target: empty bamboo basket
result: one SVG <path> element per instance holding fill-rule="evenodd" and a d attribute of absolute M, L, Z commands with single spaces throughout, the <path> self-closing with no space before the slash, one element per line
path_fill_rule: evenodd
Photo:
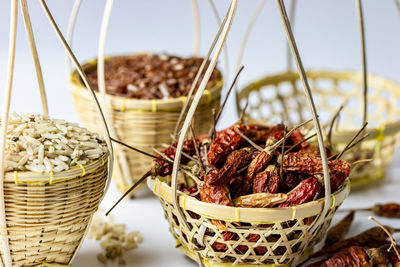
<path fill-rule="evenodd" d="M 125 143 L 135 147 L 153 153 L 152 148 L 161 149 L 163 144 L 169 144 L 181 110 L 186 100 L 186 97 L 164 99 L 144 100 L 107 95 L 107 101 L 110 115 L 109 122 L 114 129 L 117 138 Z M 120 191 L 124 192 L 143 174 L 143 170 L 147 169 L 151 162 L 150 158 L 128 149 L 120 145 L 115 144 L 116 157 L 113 177 Z M 75 108 L 82 122 L 89 130 L 97 132 L 101 130 L 98 124 L 99 118 L 96 112 L 95 107 L 90 98 L 89 92 L 84 86 L 76 71 L 72 73 L 70 82 Z M 220 81 L 214 88 L 205 91 L 201 99 L 200 106 L 194 118 L 194 126 L 197 133 L 204 133 L 208 131 L 212 122 L 212 109 L 219 107 L 220 96 L 222 85 L 222 76 Z M 85 72 L 97 67 L 96 59 L 83 65 Z"/>
<path fill-rule="evenodd" d="M 66 171 L 60 172 L 53 175 L 30 172 L 6 172 L 4 184 L 5 209 L 8 235 L 12 261 L 12 266 L 30 266 L 39 265 L 48 266 L 69 265 L 74 255 L 82 242 L 91 217 L 97 209 L 100 201 L 103 196 L 108 173 L 108 154 L 81 167 L 77 166 Z"/>
<path fill-rule="evenodd" d="M 369 184 L 373 180 L 383 179 L 387 168 L 391 163 L 400 138 L 400 112 L 398 108 L 400 104 L 400 85 L 394 82 L 369 73 L 368 78 L 369 89 L 368 98 L 368 127 L 366 131 L 368 137 L 362 142 L 360 150 L 355 149 L 351 150 L 344 155 L 343 159 L 352 161 L 360 159 L 374 159 L 370 162 L 366 162 L 355 167 L 350 174 L 350 178 L 354 186 Z M 315 99 L 315 103 L 320 114 L 321 121 L 324 125 L 328 125 L 331 118 L 341 104 L 345 103 L 344 107 L 337 122 L 338 128 L 334 128 L 332 135 L 332 142 L 336 150 L 340 151 L 351 139 L 357 132 L 362 124 L 362 115 L 361 111 L 363 78 L 361 73 L 350 71 L 334 71 L 315 70 L 306 72 Z M 248 99 L 248 107 L 246 111 L 246 117 L 253 120 L 268 121 L 281 121 L 283 117 L 289 124 L 295 124 L 310 116 L 308 109 L 304 104 L 306 100 L 302 91 L 299 76 L 296 72 L 286 72 L 278 74 L 266 76 L 242 88 L 237 95 L 237 106 L 240 113 Z"/>

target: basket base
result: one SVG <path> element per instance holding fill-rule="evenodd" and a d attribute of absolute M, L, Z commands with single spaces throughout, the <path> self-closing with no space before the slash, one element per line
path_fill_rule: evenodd
<path fill-rule="evenodd" d="M 221 263 L 211 263 L 208 261 L 203 259 L 203 262 L 206 267 L 226 267 L 231 266 L 248 267 L 252 267 L 256 266 L 263 267 L 290 267 L 290 263 L 280 265 L 274 264 L 257 265 L 253 264 L 241 264 Z M 304 262 L 308 260 L 313 253 L 314 251 L 314 246 L 309 248 L 301 255 L 301 256 L 299 260 L 299 264 Z M 190 250 L 183 246 L 179 246 L 178 248 L 187 256 L 194 261 L 196 261 L 196 256 L 194 252 Z"/>

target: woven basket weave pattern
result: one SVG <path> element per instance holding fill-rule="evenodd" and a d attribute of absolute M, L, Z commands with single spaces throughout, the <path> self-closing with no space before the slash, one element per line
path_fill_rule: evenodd
<path fill-rule="evenodd" d="M 108 95 L 111 104 L 110 111 L 110 123 L 116 132 L 117 138 L 125 143 L 148 152 L 153 153 L 152 148 L 162 149 L 164 144 L 169 144 L 182 107 L 184 99 L 162 100 L 157 100 L 153 101 L 154 105 L 149 109 L 134 108 L 136 103 L 147 102 L 150 100 L 142 101 L 135 99 L 125 99 Z M 136 152 L 125 148 L 121 145 L 115 144 L 114 148 L 116 156 L 113 177 L 116 182 L 119 189 L 124 192 L 136 181 L 140 178 L 152 163 L 152 159 Z M 80 84 L 76 78 L 76 73 L 74 73 L 71 84 L 75 109 L 85 127 L 94 132 L 101 132 L 98 116 L 94 105 L 86 89 Z M 221 85 L 210 90 L 208 95 L 204 95 L 194 119 L 196 133 L 207 133 L 211 126 L 212 120 L 212 109 L 219 107 Z M 128 162 L 130 177 L 124 179 L 121 163 L 121 157 L 125 157 Z"/>
<path fill-rule="evenodd" d="M 107 167 L 107 161 L 103 161 L 95 169 L 84 174 L 51 183 L 53 184 L 33 181 L 26 183 L 4 182 L 4 191 L 6 202 L 6 216 L 11 254 L 14 266 L 33 266 L 46 262 L 67 265 L 78 247 L 82 239 L 91 217 L 97 209 L 100 200 L 103 195 L 108 172 Z"/>
<path fill-rule="evenodd" d="M 348 194 L 348 186 L 346 182 L 335 194 L 336 199 L 323 222 L 313 236 L 308 232 L 312 225 L 307 225 L 305 222 L 311 218 L 315 218 L 320 211 L 315 206 L 319 201 L 308 203 L 309 207 L 315 211 L 315 215 L 302 218 L 300 214 L 296 214 L 296 209 L 287 208 L 293 213 L 293 220 L 288 220 L 283 217 L 280 221 L 262 222 L 249 222 L 250 218 L 239 216 L 238 220 L 223 220 L 229 232 L 234 233 L 238 236 L 238 240 L 234 240 L 224 241 L 221 231 L 213 224 L 212 219 L 219 219 L 223 218 L 207 215 L 215 205 L 211 205 L 203 211 L 199 205 L 190 208 L 186 207 L 187 197 L 184 197 L 180 202 L 184 216 L 189 225 L 191 230 L 189 232 L 177 219 L 176 210 L 171 203 L 168 195 L 172 189 L 166 184 L 156 180 L 155 182 L 149 181 L 149 186 L 159 198 L 164 211 L 165 218 L 169 223 L 169 229 L 176 240 L 178 245 L 183 247 L 188 255 L 195 251 L 199 251 L 204 261 L 211 266 L 220 264 L 227 265 L 245 264 L 248 265 L 264 265 L 269 264 L 276 265 L 289 264 L 297 257 L 303 255 L 306 251 L 321 241 L 329 226 L 332 218 L 336 211 Z M 226 245 L 227 251 L 218 251 L 212 247 L 215 242 Z M 268 251 L 260 255 L 256 255 L 257 247 L 265 247 Z M 247 241 L 247 237 L 254 234 L 259 235 L 259 239 L 255 241 Z M 243 245 L 249 247 L 244 253 L 237 249 L 238 247 L 243 249 Z M 241 226 L 234 222 L 241 221 Z M 204 203 L 196 200 L 194 201 L 204 205 Z"/>
<path fill-rule="evenodd" d="M 363 142 L 361 152 L 357 157 L 350 151 L 346 153 L 343 159 L 348 160 L 373 158 L 373 162 L 361 164 L 352 170 L 351 177 L 353 184 L 357 185 L 367 183 L 372 180 L 383 178 L 385 171 L 392 160 L 395 149 L 400 137 L 400 89 L 400 85 L 377 76 L 370 74 L 368 78 L 369 89 L 368 98 L 368 127 L 369 137 Z M 317 109 L 322 123 L 326 125 L 342 103 L 346 103 L 344 108 L 340 114 L 339 123 L 339 128 L 334 128 L 332 139 L 336 149 L 340 151 L 350 140 L 362 124 L 362 75 L 356 72 L 308 71 L 307 74 Z M 244 106 L 248 97 L 249 101 L 246 115 L 251 119 L 267 122 L 280 122 L 284 117 L 284 121 L 293 125 L 310 117 L 308 108 L 297 73 L 288 72 L 280 74 L 268 76 L 247 86 L 240 91 L 237 98 L 239 112 Z"/>

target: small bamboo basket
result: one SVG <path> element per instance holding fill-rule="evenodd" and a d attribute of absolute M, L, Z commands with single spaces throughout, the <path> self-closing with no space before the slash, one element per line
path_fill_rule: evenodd
<path fill-rule="evenodd" d="M 315 247 L 319 246 L 324 240 L 333 215 L 349 193 L 349 184 L 348 180 L 331 195 L 330 181 L 326 153 L 321 128 L 314 105 L 310 104 L 310 108 L 319 141 L 320 152 L 324 170 L 324 198 L 301 205 L 287 208 L 247 208 L 231 207 L 203 202 L 178 191 L 178 177 L 180 173 L 178 170 L 183 144 L 190 127 L 190 122 L 199 102 L 201 92 L 204 88 L 226 39 L 237 5 L 237 0 L 232 0 L 224 21 L 221 25 L 223 29 L 219 42 L 210 64 L 188 112 L 181 130 L 175 156 L 172 175 L 170 183 L 163 182 L 160 178 L 148 179 L 148 186 L 159 198 L 169 225 L 170 231 L 177 242 L 177 246 L 201 266 L 296 266 L 301 262 L 307 259 Z M 291 31 L 290 26 L 285 18 L 286 14 L 283 1 L 277 0 L 283 24 L 287 32 L 288 40 L 292 45 L 292 53 L 296 55 L 300 75 L 305 88 L 305 93 L 311 103 L 313 103 L 313 99 L 301 61 Z M 236 234 L 239 239 L 224 241 L 223 232 L 213 224 L 211 220 L 220 220 L 226 223 L 228 231 Z M 218 247 L 213 247 L 217 241 Z"/>
<path fill-rule="evenodd" d="M 400 85 L 394 82 L 373 74 L 368 74 L 367 67 L 364 23 L 362 1 L 356 0 L 360 34 L 362 63 L 362 72 L 349 71 L 311 70 L 307 72 L 315 99 L 315 103 L 320 113 L 320 120 L 326 127 L 340 106 L 344 105 L 332 133 L 332 148 L 339 151 L 350 141 L 364 122 L 368 122 L 368 127 L 362 132 L 369 136 L 358 146 L 344 155 L 344 159 L 350 161 L 366 159 L 372 159 L 372 161 L 360 164 L 353 169 L 350 175 L 350 179 L 355 187 L 360 187 L 384 178 L 386 170 L 391 163 L 400 137 L 400 100 Z M 248 101 L 248 108 L 245 115 L 248 119 L 268 121 L 279 121 L 283 119 L 290 123 L 296 123 L 309 113 L 306 109 L 304 96 L 301 92 L 301 85 L 299 75 L 291 70 L 292 58 L 288 46 L 287 51 L 287 67 L 288 71 L 273 75 L 269 75 L 249 84 L 237 92 L 237 108 L 240 113 Z M 247 38 L 264 2 L 261 1 L 248 27 L 239 52 L 238 62 L 240 62 L 243 54 Z M 290 21 L 294 24 L 296 1 L 291 2 L 290 13 Z"/>
<path fill-rule="evenodd" d="M 361 164 L 353 169 L 350 176 L 353 186 L 360 186 L 368 184 L 375 180 L 383 179 L 387 168 L 391 163 L 400 139 L 400 112 L 399 108 L 400 90 L 400 85 L 394 82 L 369 73 L 368 78 L 369 93 L 368 98 L 369 111 L 368 120 L 368 127 L 365 132 L 370 135 L 362 142 L 360 150 L 354 149 L 347 152 L 343 158 L 348 160 L 361 159 L 373 159 L 373 161 Z M 362 122 L 362 118 L 360 114 L 362 93 L 362 74 L 354 71 L 332 71 L 315 70 L 306 72 L 311 86 L 317 108 L 321 115 L 322 124 L 328 125 L 331 118 L 341 104 L 347 102 L 340 114 L 340 120 L 336 123 L 339 127 L 332 132 L 332 141 L 334 148 L 340 151 L 351 139 L 357 132 Z M 242 88 L 237 95 L 237 107 L 240 113 L 248 99 L 248 106 L 246 110 L 246 115 L 249 119 L 264 121 L 279 121 L 283 118 L 292 124 L 299 122 L 303 117 L 307 117 L 309 113 L 305 104 L 305 98 L 301 91 L 299 82 L 299 75 L 294 72 L 285 72 L 279 74 L 266 76 Z"/>
<path fill-rule="evenodd" d="M 82 242 L 91 217 L 96 211 L 103 196 L 108 174 L 108 153 L 101 158 L 80 167 L 76 167 L 53 175 L 28 172 L 6 172 L 4 183 L 4 198 L 7 200 L 5 206 L 9 244 L 13 266 L 28 266 L 53 264 L 62 265 L 69 265 L 77 249 Z"/>
<path fill-rule="evenodd" d="M 62 172 L 38 173 L 27 171 L 4 172 L 5 154 L 5 148 L 12 89 L 16 43 L 18 12 L 18 0 L 13 0 L 11 3 L 10 22 L 9 52 L 7 72 L 7 80 L 0 127 L 0 242 L 1 248 L 0 259 L 3 266 L 70 266 L 84 240 L 92 218 L 105 194 L 109 186 L 113 160 L 113 151 L 107 125 L 99 105 L 96 106 L 101 117 L 100 125 L 103 125 L 108 151 L 99 158 L 91 161 L 84 165 L 78 165 Z M 27 0 L 20 0 L 27 37 L 31 49 L 37 77 L 44 115 L 48 115 L 48 108 L 42 73 L 31 24 Z M 83 74 L 81 67 L 65 40 L 44 0 L 40 0 L 43 10 L 59 39 L 78 70 Z M 94 93 L 92 93 L 93 100 L 98 103 Z M 82 75 L 83 79 L 87 82 L 86 75 Z"/>
<path fill-rule="evenodd" d="M 112 126 L 118 139 L 139 149 L 152 153 L 152 148 L 161 149 L 163 144 L 169 144 L 171 141 L 171 134 L 174 130 L 177 123 L 182 108 L 186 100 L 186 97 L 176 98 L 161 100 L 157 99 L 151 100 L 146 100 L 126 98 L 111 95 L 107 95 L 109 118 L 109 122 Z M 121 145 L 115 144 L 116 157 L 113 178 L 121 192 L 125 192 L 129 187 L 141 177 L 141 172 L 151 164 L 152 160 L 146 156 L 130 150 Z M 93 102 L 91 101 L 89 92 L 83 84 L 76 70 L 71 76 L 70 85 L 72 92 L 75 109 L 84 125 L 90 130 L 96 132 L 100 131 L 98 123 L 99 119 Z M 212 109 L 219 106 L 222 83 L 222 77 L 221 80 L 214 88 L 205 91 L 201 99 L 200 106 L 194 118 L 194 128 L 200 132 L 206 133 L 212 122 Z M 97 67 L 97 61 L 92 61 L 83 65 L 85 72 Z M 127 163 L 125 167 L 123 163 L 125 159 Z"/>
<path fill-rule="evenodd" d="M 178 219 L 178 212 L 173 203 L 172 194 L 173 190 L 170 185 L 157 179 L 148 179 L 148 186 L 159 199 L 164 210 L 164 215 L 169 224 L 169 229 L 176 241 L 178 247 L 188 256 L 195 260 L 195 253 L 199 252 L 206 266 L 228 266 L 232 265 L 243 266 L 255 265 L 260 266 L 289 266 L 297 256 L 300 262 L 304 261 L 313 253 L 315 245 L 322 241 L 336 211 L 348 195 L 349 191 L 348 181 L 331 196 L 331 206 L 323 222 L 313 234 L 309 232 L 312 226 L 305 223 L 309 218 L 315 219 L 322 211 L 324 199 L 289 208 L 248 208 L 230 207 L 207 203 L 198 200 L 183 193 L 179 195 L 179 205 L 186 221 L 190 225 L 188 230 Z M 227 231 L 237 234 L 238 240 L 224 241 L 222 233 L 212 222 L 213 218 L 226 223 Z M 216 242 L 225 247 L 224 251 L 218 251 L 213 246 Z M 250 235 L 259 235 L 259 239 L 255 241 L 250 241 L 246 239 Z M 265 254 L 257 254 L 257 249 L 266 250 Z M 241 222 L 241 227 L 236 223 Z"/>

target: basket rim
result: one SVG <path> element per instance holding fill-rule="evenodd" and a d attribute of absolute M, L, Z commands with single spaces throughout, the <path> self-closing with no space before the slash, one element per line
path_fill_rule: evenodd
<path fill-rule="evenodd" d="M 296 206 L 292 207 L 276 208 L 278 207 L 268 208 L 243 208 L 219 205 L 217 204 L 203 202 L 195 198 L 179 192 L 179 204 L 181 208 L 194 212 L 202 216 L 212 219 L 216 219 L 235 222 L 239 221 L 257 223 L 277 223 L 297 219 L 301 219 L 318 215 L 323 210 L 324 198 Z M 172 190 L 170 186 L 164 182 L 160 181 L 157 176 L 154 180 L 150 176 L 147 181 L 147 184 L 150 190 L 158 197 L 171 204 L 172 204 Z M 347 178 L 344 184 L 339 187 L 331 196 L 331 209 L 340 206 L 350 193 L 350 180 Z"/>
<path fill-rule="evenodd" d="M 107 94 L 107 98 L 110 98 L 111 109 L 124 111 L 129 110 L 157 111 L 161 110 L 180 109 L 186 101 L 187 97 L 183 96 L 174 98 L 162 99 L 150 99 L 148 100 L 118 96 Z M 220 70 L 221 78 L 214 87 L 204 92 L 201 99 L 201 103 L 210 102 L 221 95 L 223 84 L 223 76 Z M 71 90 L 83 94 L 89 94 L 89 92 L 81 81 L 76 69 L 71 72 L 69 83 L 72 85 Z M 150 53 L 140 52 L 142 53 L 124 54 L 114 55 L 105 57 L 105 61 L 113 58 L 131 56 L 137 56 L 145 54 L 157 54 L 155 53 Z M 82 65 L 83 70 L 86 70 L 97 65 L 97 57 L 84 62 Z M 99 91 L 95 93 L 99 95 Z"/>
<path fill-rule="evenodd" d="M 29 171 L 11 171 L 5 172 L 4 182 L 10 183 L 23 184 L 45 184 L 49 183 L 52 184 L 72 179 L 79 177 L 84 177 L 88 174 L 95 171 L 100 167 L 105 166 L 107 167 L 109 153 L 108 151 L 96 160 L 92 160 L 84 165 L 77 165 L 69 169 L 60 172 L 52 173 L 40 173 Z"/>
<path fill-rule="evenodd" d="M 273 83 L 269 82 L 283 77 L 293 79 L 297 79 L 299 76 L 298 72 L 294 71 L 286 71 L 265 75 L 246 85 L 237 91 L 237 95 L 236 102 L 238 111 L 240 112 L 241 108 L 239 104 L 240 99 L 244 98 L 248 93 L 254 89 L 262 87 L 265 83 L 276 84 L 276 82 Z M 368 135 L 365 139 L 366 140 L 378 139 L 385 136 L 396 134 L 400 131 L 400 120 L 392 122 L 382 123 L 376 127 L 370 127 L 369 124 L 365 130 Z M 307 77 L 318 77 L 323 78 L 324 76 L 333 75 L 341 77 L 344 80 L 348 80 L 352 77 L 361 81 L 361 72 L 353 70 L 340 70 L 318 69 L 309 69 L 306 71 Z M 347 143 L 349 139 L 353 137 L 358 131 L 358 129 L 352 130 L 345 130 L 341 129 L 332 133 L 332 141 L 336 143 Z M 394 81 L 383 77 L 373 73 L 368 73 L 369 84 L 376 84 L 385 83 L 397 88 L 400 92 L 400 85 Z M 259 121 L 258 119 L 253 121 Z"/>

